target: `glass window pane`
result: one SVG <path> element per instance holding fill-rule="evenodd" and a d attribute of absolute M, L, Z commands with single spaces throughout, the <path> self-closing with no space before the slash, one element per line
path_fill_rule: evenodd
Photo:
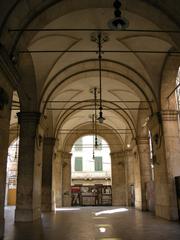
<path fill-rule="evenodd" d="M 82 157 L 75 157 L 75 171 L 82 171 Z"/>
<path fill-rule="evenodd" d="M 102 163 L 102 157 L 95 157 L 95 171 L 102 171 L 103 170 Z"/>

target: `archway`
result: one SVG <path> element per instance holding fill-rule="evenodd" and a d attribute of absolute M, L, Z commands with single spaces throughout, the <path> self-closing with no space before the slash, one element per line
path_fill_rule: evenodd
<path fill-rule="evenodd" d="M 96 141 L 96 136 L 92 135 L 88 135 L 80 138 L 74 143 L 71 153 L 72 154 L 71 161 L 71 196 L 72 200 L 71 202 L 72 206 L 89 206 L 87 205 L 95 206 L 112 205 L 112 191 L 111 187 L 112 183 L 111 172 L 111 168 L 110 149 L 108 143 L 102 138 L 98 136 Z M 96 145 L 94 144 L 97 140 Z"/>
<path fill-rule="evenodd" d="M 121 206 L 128 205 L 128 190 L 130 185 L 134 183 L 132 179 L 130 184 L 127 174 L 127 171 L 133 180 L 133 161 L 128 161 L 128 158 L 132 158 L 131 154 L 128 155 L 128 152 L 130 152 L 129 145 L 124 148 L 122 142 L 122 140 L 116 131 L 109 127 L 105 125 L 103 126 L 99 125 L 99 131 L 98 136 L 102 137 L 107 142 L 109 146 L 111 151 L 112 169 L 112 206 Z M 62 169 L 62 196 L 61 200 L 63 206 L 71 206 L 71 197 L 70 193 L 71 183 L 71 150 L 74 144 L 77 140 L 83 136 L 92 135 L 92 123 L 86 123 L 88 124 L 83 124 L 73 130 L 72 133 L 67 135 L 63 142 L 64 142 L 63 147 L 60 152 L 57 152 L 57 159 L 61 159 Z M 54 192 L 58 193 L 59 186 L 57 186 Z M 57 166 L 55 169 L 57 172 L 58 170 Z M 57 165 L 55 160 L 56 166 L 61 165 L 59 164 Z M 58 204 L 56 200 L 56 207 Z M 56 176 L 58 174 L 53 174 Z"/>

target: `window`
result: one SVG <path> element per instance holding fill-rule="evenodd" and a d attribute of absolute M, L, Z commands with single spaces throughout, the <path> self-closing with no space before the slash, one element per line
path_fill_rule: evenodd
<path fill-rule="evenodd" d="M 103 171 L 102 158 L 103 157 L 95 157 L 95 171 Z"/>
<path fill-rule="evenodd" d="M 83 170 L 82 163 L 82 157 L 75 157 L 75 171 L 82 171 Z"/>
<path fill-rule="evenodd" d="M 82 138 L 81 138 L 77 140 L 75 144 L 75 151 L 82 151 L 82 146 L 83 142 Z"/>

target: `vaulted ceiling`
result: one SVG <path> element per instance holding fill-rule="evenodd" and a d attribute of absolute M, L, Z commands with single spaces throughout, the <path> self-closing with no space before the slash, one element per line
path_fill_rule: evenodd
<path fill-rule="evenodd" d="M 113 1 L 108 0 L 100 1 L 67 1 L 16 1 L 16 6 L 5 16 L 5 12 L 13 5 L 13 1 L 2 1 L 1 28 L 1 41 L 8 50 L 10 54 L 19 52 L 19 58 L 30 54 L 35 74 L 36 92 L 39 109 L 49 121 L 48 135 L 53 135 L 62 140 L 66 138 L 66 134 L 60 135 L 64 131 L 70 131 L 84 124 L 92 125 L 92 115 L 94 111 L 94 96 L 90 90 L 95 87 L 99 89 L 99 70 L 97 50 L 97 44 L 91 40 L 91 36 L 94 31 L 52 31 L 8 32 L 4 29 L 22 28 L 61 29 L 107 29 L 107 21 L 113 17 Z M 123 14 L 129 21 L 128 29 L 149 30 L 155 31 L 105 31 L 108 37 L 108 41 L 103 43 L 102 66 L 102 88 L 103 110 L 105 119 L 104 126 L 110 129 L 123 129 L 127 134 L 120 134 L 121 141 L 125 144 L 135 136 L 140 113 L 144 110 L 146 117 L 156 110 L 158 105 L 162 70 L 169 50 L 179 50 L 179 35 L 161 30 L 179 30 L 180 14 L 180 5 L 178 1 L 152 1 L 128 0 L 122 2 Z M 18 14 L 20 10 L 26 9 L 22 16 Z M 52 52 L 38 52 L 50 50 Z M 65 51 L 59 53 L 55 50 Z M 12 118 L 12 123 L 17 120 Z M 29 51 L 24 53 L 18 51 Z"/>

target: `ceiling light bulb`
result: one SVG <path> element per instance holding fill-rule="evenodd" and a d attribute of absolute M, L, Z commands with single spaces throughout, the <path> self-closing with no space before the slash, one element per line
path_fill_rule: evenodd
<path fill-rule="evenodd" d="M 124 30 L 128 27 L 129 23 L 127 19 L 122 17 L 116 17 L 112 19 L 108 22 L 108 27 L 113 30 Z"/>
<path fill-rule="evenodd" d="M 103 116 L 103 114 L 101 110 L 99 113 L 99 116 L 97 120 L 100 121 L 98 122 L 102 124 L 105 119 Z"/>
<path fill-rule="evenodd" d="M 115 0 L 113 4 L 114 8 L 114 18 L 108 21 L 108 27 L 113 30 L 123 30 L 127 28 L 129 24 L 128 20 L 125 18 L 121 16 L 121 4 L 120 0 Z"/>

